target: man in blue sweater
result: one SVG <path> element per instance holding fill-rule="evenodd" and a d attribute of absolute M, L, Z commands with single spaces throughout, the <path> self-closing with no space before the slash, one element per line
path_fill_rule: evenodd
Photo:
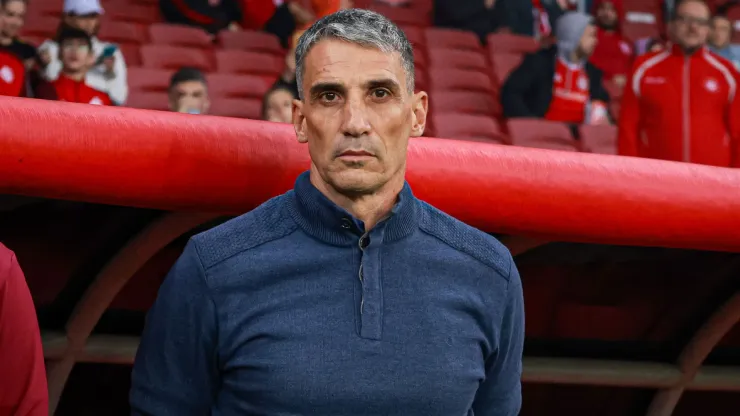
<path fill-rule="evenodd" d="M 385 415 L 411 416 L 518 415 L 521 402 L 520 381 L 524 323 L 521 281 L 509 251 L 492 237 L 458 221 L 415 198 L 404 179 L 408 138 L 422 135 L 426 119 L 428 98 L 425 92 L 414 93 L 413 51 L 403 32 L 385 18 L 373 12 L 353 8 L 320 19 L 301 38 L 296 50 L 297 79 L 302 97 L 294 102 L 293 121 L 299 142 L 307 143 L 312 162 L 310 171 L 298 177 L 294 190 L 271 200 L 251 212 L 193 238 L 165 280 L 149 315 L 132 374 L 131 407 L 134 415 L 173 416 L 202 415 L 303 415 L 340 416 Z"/>

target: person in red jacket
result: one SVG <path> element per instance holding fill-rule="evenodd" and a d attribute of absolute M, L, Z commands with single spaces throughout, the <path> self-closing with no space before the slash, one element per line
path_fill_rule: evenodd
<path fill-rule="evenodd" d="M 628 40 L 621 35 L 621 24 L 624 16 L 622 0 L 594 0 L 592 13 L 595 17 L 595 21 L 597 28 L 597 45 L 589 61 L 602 71 L 605 80 L 611 80 L 621 87 L 624 86 L 632 64 L 633 56 L 633 49 Z"/>
<path fill-rule="evenodd" d="M 0 416 L 48 416 L 48 396 L 43 353 L 39 329 L 33 302 L 23 274 L 13 252 L 0 243 Z"/>
<path fill-rule="evenodd" d="M 58 36 L 59 52 L 59 58 L 62 63 L 62 68 L 58 78 L 53 83 L 59 101 L 100 105 L 113 105 L 108 94 L 97 90 L 85 84 L 85 77 L 88 70 L 95 64 L 91 38 L 87 33 L 79 29 L 69 27 L 62 30 Z"/>
<path fill-rule="evenodd" d="M 677 5 L 669 27 L 673 43 L 666 50 L 646 54 L 638 58 L 624 93 L 619 121 L 618 154 L 727 167 L 740 165 L 738 146 L 740 142 L 740 100 L 737 96 L 737 88 L 740 77 L 730 62 L 712 52 L 705 46 L 710 29 L 710 9 L 703 0 L 683 0 Z"/>
<path fill-rule="evenodd" d="M 25 84 L 25 68 L 23 63 L 16 55 L 4 50 L 0 50 L 0 96 L 11 96 L 15 97 L 24 96 Z"/>

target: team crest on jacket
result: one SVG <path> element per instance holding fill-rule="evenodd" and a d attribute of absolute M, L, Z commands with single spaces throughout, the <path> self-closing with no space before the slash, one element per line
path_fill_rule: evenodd
<path fill-rule="evenodd" d="M 711 92 L 715 92 L 717 91 L 719 87 L 717 81 L 713 79 L 708 79 L 705 83 L 705 87 L 707 91 Z"/>
<path fill-rule="evenodd" d="M 14 81 L 14 74 L 13 70 L 9 67 L 7 66 L 3 66 L 0 70 L 0 79 L 2 79 L 5 83 L 10 84 Z"/>
<path fill-rule="evenodd" d="M 99 97 L 95 96 L 90 100 L 89 104 L 98 105 L 103 105 L 103 103 L 101 99 Z"/>

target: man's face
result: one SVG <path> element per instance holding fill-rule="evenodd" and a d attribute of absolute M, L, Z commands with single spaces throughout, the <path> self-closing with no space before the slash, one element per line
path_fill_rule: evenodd
<path fill-rule="evenodd" d="M 616 9 L 614 5 L 611 1 L 603 1 L 596 11 L 596 21 L 599 26 L 600 27 L 606 30 L 612 30 L 616 29 L 618 22 L 619 17 Z"/>
<path fill-rule="evenodd" d="M 178 112 L 198 114 L 207 114 L 210 104 L 206 85 L 200 81 L 184 81 L 172 86 L 169 92 L 169 102 L 170 110 Z"/>
<path fill-rule="evenodd" d="M 596 29 L 594 25 L 588 25 L 585 30 L 580 40 L 579 47 L 582 56 L 586 57 L 590 56 L 593 52 L 597 44 Z"/>
<path fill-rule="evenodd" d="M 68 39 L 63 42 L 60 49 L 60 58 L 65 72 L 74 72 L 85 71 L 90 66 L 93 54 L 87 42 L 82 39 Z"/>
<path fill-rule="evenodd" d="M 685 49 L 695 49 L 706 44 L 710 30 L 710 10 L 706 5 L 698 1 L 688 1 L 680 4 L 675 13 L 675 17 L 671 23 L 671 29 L 673 36 L 675 42 Z"/>
<path fill-rule="evenodd" d="M 268 121 L 283 123 L 292 123 L 292 102 L 294 98 L 292 93 L 284 89 L 278 89 L 270 93 L 265 102 L 265 119 Z"/>
<path fill-rule="evenodd" d="M 304 100 L 294 102 L 293 121 L 299 143 L 308 143 L 313 169 L 324 183 L 343 195 L 366 195 L 376 192 L 392 179 L 404 178 L 408 140 L 410 136 L 417 137 L 423 133 L 427 110 L 428 99 L 426 93 L 409 94 L 401 57 L 398 53 L 385 53 L 379 50 L 327 38 L 315 44 L 305 58 L 302 88 Z"/>
<path fill-rule="evenodd" d="M 100 16 L 98 14 L 80 15 L 76 15 L 70 14 L 65 16 L 66 23 L 70 26 L 84 31 L 91 36 L 95 35 L 98 29 L 99 25 Z"/>
<path fill-rule="evenodd" d="M 709 43 L 715 47 L 722 48 L 726 46 L 730 43 L 731 37 L 731 22 L 727 18 L 718 16 L 712 19 L 711 30 L 709 37 Z"/>
<path fill-rule="evenodd" d="M 20 0 L 14 0 L 8 2 L 0 11 L 0 27 L 2 30 L 3 35 L 14 39 L 18 34 L 23 26 L 25 20 L 26 8 L 25 2 Z"/>

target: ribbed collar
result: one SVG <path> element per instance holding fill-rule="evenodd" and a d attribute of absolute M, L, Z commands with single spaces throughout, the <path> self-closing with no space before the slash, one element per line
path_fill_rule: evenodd
<path fill-rule="evenodd" d="M 342 246 L 356 244 L 359 238 L 365 231 L 364 223 L 331 201 L 318 190 L 310 181 L 309 172 L 305 172 L 296 179 L 292 200 L 289 205 L 291 216 L 304 231 L 316 238 L 329 244 Z M 372 230 L 372 234 L 383 233 L 382 242 L 389 242 L 401 239 L 411 234 L 418 227 L 419 203 L 414 196 L 408 184 L 404 183 L 397 202 L 388 217 L 376 225 Z"/>

